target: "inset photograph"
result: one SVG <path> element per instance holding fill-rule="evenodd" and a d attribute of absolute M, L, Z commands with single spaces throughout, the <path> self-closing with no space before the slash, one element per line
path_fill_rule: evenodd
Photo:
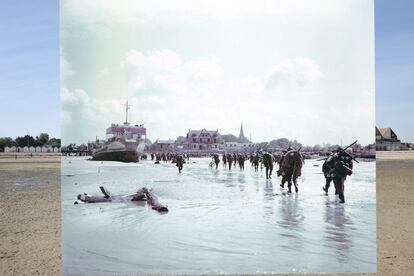
<path fill-rule="evenodd" d="M 73 0 L 61 2 L 61 154 L 62 275 L 184 275 L 292 273 L 376 273 L 376 188 L 375 135 L 379 130 L 375 126 L 374 1 L 295 0 L 291 1 L 116 1 Z"/>

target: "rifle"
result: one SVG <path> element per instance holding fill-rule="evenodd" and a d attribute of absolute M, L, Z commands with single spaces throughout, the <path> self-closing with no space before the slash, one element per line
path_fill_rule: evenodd
<path fill-rule="evenodd" d="M 352 156 L 346 152 L 347 151 L 345 150 L 349 148 L 358 142 L 357 141 L 356 139 L 354 142 L 349 145 L 345 148 L 339 151 L 342 151 L 340 152 L 346 155 L 353 160 L 358 163 L 359 163 L 358 159 L 357 161 L 356 158 Z"/>
<path fill-rule="evenodd" d="M 353 160 L 358 163 L 360 162 L 354 157 L 347 153 L 346 150 L 358 142 L 357 141 L 356 139 L 355 141 L 343 149 L 340 150 L 340 152 L 346 155 Z M 324 158 L 318 159 L 315 161 L 323 161 L 327 159 L 328 157 Z"/>
<path fill-rule="evenodd" d="M 343 149 L 343 151 L 344 151 L 352 146 L 357 143 L 357 140 L 355 140 L 355 141 Z"/>

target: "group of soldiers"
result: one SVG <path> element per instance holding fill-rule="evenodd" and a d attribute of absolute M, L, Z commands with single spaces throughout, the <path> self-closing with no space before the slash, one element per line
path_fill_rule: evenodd
<path fill-rule="evenodd" d="M 248 155 L 247 154 L 233 153 L 223 154 L 222 157 L 223 166 L 228 168 L 230 170 L 238 164 L 241 171 L 244 170 L 244 164 L 246 160 L 250 161 L 252 167 L 257 173 L 260 165 L 260 168 L 265 167 L 266 179 L 271 179 L 273 170 L 274 164 L 278 164 L 279 168 L 277 172 L 277 176 L 282 176 L 282 180 L 280 185 L 283 189 L 286 182 L 287 184 L 288 192 L 291 193 L 292 182 L 295 187 L 295 191 L 298 192 L 297 178 L 301 175 L 301 169 L 304 161 L 302 156 L 299 151 L 293 149 L 293 148 L 289 148 L 280 155 L 276 155 L 266 151 Z M 218 154 L 214 154 L 212 157 L 217 170 L 220 159 Z"/>
<path fill-rule="evenodd" d="M 162 161 L 165 163 L 171 161 L 175 164 L 175 160 L 178 156 L 184 159 L 185 160 L 189 160 L 189 155 L 187 154 L 182 154 L 184 155 L 168 152 L 166 153 L 150 153 L 151 161 L 154 161 L 155 158 L 155 162 L 158 163 Z M 145 159 L 146 161 L 146 158 Z"/>
<path fill-rule="evenodd" d="M 224 153 L 220 159 L 219 154 L 213 154 L 210 166 L 218 169 L 219 163 L 223 161 L 223 166 L 230 170 L 238 164 L 240 170 L 244 170 L 245 161 L 249 160 L 256 173 L 259 168 L 265 167 L 266 179 L 271 179 L 273 170 L 274 164 L 278 164 L 277 176 L 281 176 L 281 181 L 280 186 L 285 189 L 285 184 L 287 184 L 288 193 L 292 193 L 292 183 L 297 194 L 299 192 L 297 179 L 301 174 L 302 167 L 304 163 L 304 159 L 300 151 L 290 147 L 283 151 L 281 155 L 278 155 L 265 151 L 258 152 L 254 154 L 236 153 Z M 327 195 L 332 181 L 334 183 L 335 193 L 339 198 L 341 203 L 345 203 L 344 188 L 346 177 L 352 175 L 353 161 L 359 162 L 346 150 L 357 142 L 356 141 L 344 149 L 339 147 L 335 150 L 327 157 L 319 160 L 324 162 L 322 166 L 322 170 L 326 181 L 323 190 Z M 151 160 L 156 160 L 155 163 L 162 161 L 175 163 L 181 173 L 184 163 L 189 160 L 189 155 L 185 155 L 170 153 L 155 154 L 151 153 Z"/>

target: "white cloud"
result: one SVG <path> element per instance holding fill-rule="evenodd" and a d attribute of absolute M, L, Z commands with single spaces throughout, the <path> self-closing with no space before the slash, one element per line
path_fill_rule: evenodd
<path fill-rule="evenodd" d="M 185 133 L 188 128 L 219 128 L 223 133 L 236 132 L 241 120 L 247 125 L 254 126 L 255 132 L 258 136 L 269 135 L 269 128 L 276 123 L 286 130 L 279 130 L 279 135 L 294 138 L 300 137 L 296 130 L 307 125 L 307 121 L 299 119 L 293 110 L 299 110 L 306 120 L 314 117 L 313 106 L 297 103 L 295 98 L 264 92 L 270 78 L 282 78 L 288 81 L 292 81 L 290 88 L 305 87 L 322 75 L 316 61 L 304 58 L 284 59 L 275 65 L 269 74 L 260 76 L 249 75 L 238 78 L 225 78 L 225 71 L 217 57 L 210 57 L 205 59 L 185 60 L 178 54 L 170 50 L 164 49 L 147 54 L 134 50 L 129 51 L 120 65 L 132 90 L 129 99 L 133 113 L 130 117 L 134 123 L 145 122 L 148 126 L 150 139 L 165 138 L 174 138 Z M 68 137 L 81 137 L 85 140 L 88 133 L 101 133 L 110 123 L 121 122 L 123 110 L 121 101 L 116 94 L 104 99 L 90 97 L 87 92 L 77 89 L 71 91 L 62 89 L 62 123 Z M 73 127 L 72 122 L 82 122 L 82 127 Z M 289 130 L 289 126 L 294 120 L 296 128 Z M 117 117 L 112 114 L 116 110 Z M 89 139 L 95 137 L 89 134 Z"/>
<path fill-rule="evenodd" d="M 269 89 L 285 84 L 296 84 L 302 86 L 310 83 L 318 79 L 323 76 L 322 72 L 320 71 L 319 66 L 317 62 L 313 60 L 301 57 L 297 57 L 293 59 L 286 58 L 281 60 L 278 64 L 276 64 L 273 68 L 266 76 L 266 88 Z"/>
<path fill-rule="evenodd" d="M 214 56 L 204 59 L 185 61 L 176 53 L 170 50 L 164 49 L 147 54 L 134 50 L 128 52 L 125 59 L 121 63 L 121 68 L 133 93 L 140 95 L 150 94 L 176 93 L 180 94 L 192 92 L 199 92 L 204 95 L 209 86 L 219 81 L 223 74 L 219 59 Z"/>

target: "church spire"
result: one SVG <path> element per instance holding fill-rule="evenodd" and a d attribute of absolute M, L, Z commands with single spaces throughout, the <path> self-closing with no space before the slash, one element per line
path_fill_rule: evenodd
<path fill-rule="evenodd" d="M 240 131 L 239 135 L 239 139 L 241 140 L 245 140 L 244 132 L 243 131 L 243 124 L 241 123 Z"/>

